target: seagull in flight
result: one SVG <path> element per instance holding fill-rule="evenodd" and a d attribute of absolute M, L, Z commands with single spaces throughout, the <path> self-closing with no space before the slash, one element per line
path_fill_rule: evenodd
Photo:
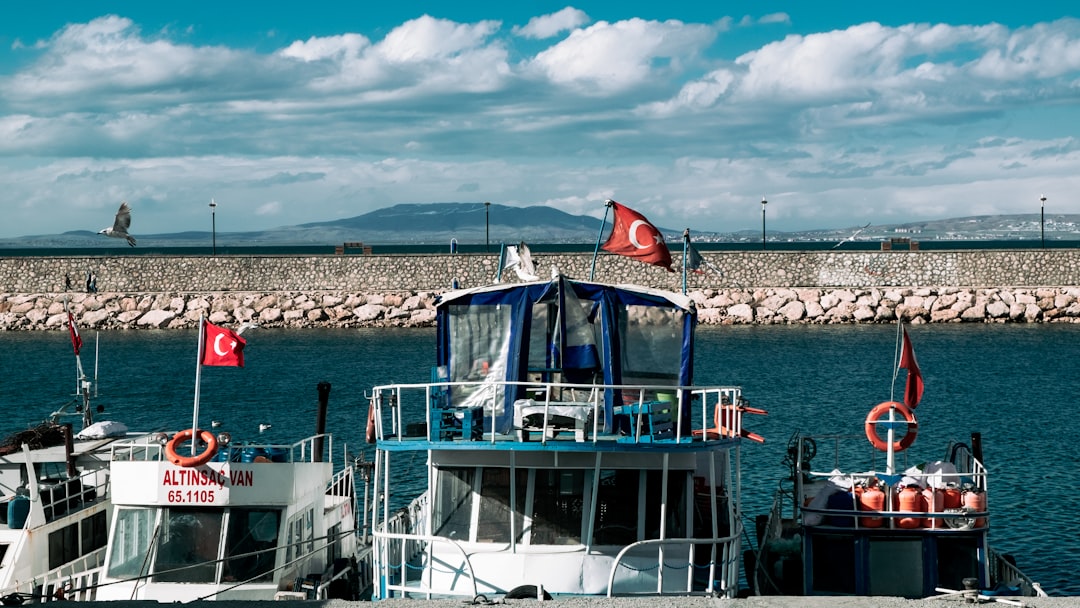
<path fill-rule="evenodd" d="M 867 228 L 872 224 L 868 222 L 866 225 L 856 230 L 853 234 L 846 238 L 842 240 L 832 247 L 832 249 L 836 249 L 845 243 L 853 240 L 856 236 Z"/>
<path fill-rule="evenodd" d="M 130 208 L 124 200 L 120 206 L 116 214 L 112 227 L 105 228 L 99 231 L 99 234 L 103 234 L 109 237 L 126 239 L 129 246 L 136 246 L 136 239 L 127 233 L 131 222 Z"/>

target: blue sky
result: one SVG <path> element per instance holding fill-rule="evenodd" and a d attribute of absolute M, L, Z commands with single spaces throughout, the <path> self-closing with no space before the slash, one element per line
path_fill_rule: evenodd
<path fill-rule="evenodd" d="M 222 2 L 64 1 L 0 6 L 0 200 L 9 220 L 0 225 L 0 237 L 101 229 L 124 199 L 133 207 L 133 235 L 209 229 L 209 201 L 215 199 L 218 232 L 250 230 L 351 217 L 398 203 L 489 201 L 512 206 L 542 205 L 602 217 L 604 200 L 612 197 L 666 227 L 714 231 L 757 229 L 765 195 L 769 229 L 837 228 L 985 214 L 1038 213 L 1041 194 L 1048 213 L 1080 213 L 1080 22 L 1071 17 L 1073 3 L 867 2 L 462 2 L 451 3 L 285 2 Z"/>

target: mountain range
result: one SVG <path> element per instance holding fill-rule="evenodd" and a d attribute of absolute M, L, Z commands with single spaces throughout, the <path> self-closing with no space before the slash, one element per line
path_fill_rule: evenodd
<path fill-rule="evenodd" d="M 448 202 L 419 204 L 398 204 L 355 217 L 247 232 L 194 231 L 160 234 L 135 234 L 142 245 L 187 247 L 204 246 L 214 237 L 218 243 L 236 246 L 337 245 L 350 242 L 369 244 L 447 244 L 454 238 L 459 243 L 594 243 L 602 221 L 588 216 L 573 215 L 545 206 L 513 207 L 497 204 Z M 907 237 L 920 240 L 1003 240 L 1048 239 L 1080 240 L 1080 214 L 1049 214 L 1041 224 L 1039 214 L 975 216 L 884 225 L 855 226 L 788 232 L 768 230 L 769 241 L 806 241 L 877 240 L 895 237 Z M 91 231 L 79 230 L 53 235 L 38 235 L 0 239 L 0 248 L 71 248 L 116 247 L 116 242 Z M 727 233 L 694 231 L 694 242 L 759 242 L 761 231 L 744 230 Z M 669 242 L 680 240 L 683 228 L 658 227 Z"/>

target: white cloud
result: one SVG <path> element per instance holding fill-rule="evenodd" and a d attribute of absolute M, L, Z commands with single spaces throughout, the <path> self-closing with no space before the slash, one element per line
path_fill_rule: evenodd
<path fill-rule="evenodd" d="M 571 7 L 567 7 L 555 13 L 532 18 L 524 27 L 514 27 L 513 32 L 525 38 L 536 39 L 544 39 L 553 37 L 567 31 L 576 29 L 589 22 L 589 18 L 585 12 Z"/>
<path fill-rule="evenodd" d="M 619 92 L 648 82 L 671 63 L 677 66 L 696 57 L 714 39 L 715 31 L 707 26 L 687 24 L 677 21 L 647 21 L 637 18 L 613 23 L 599 22 L 587 28 L 573 31 L 568 38 L 537 54 L 530 65 L 553 83 L 572 88 L 587 95 L 605 95 Z"/>

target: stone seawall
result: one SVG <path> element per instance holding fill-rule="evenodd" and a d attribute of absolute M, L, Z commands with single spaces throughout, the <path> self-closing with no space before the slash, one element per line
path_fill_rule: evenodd
<path fill-rule="evenodd" d="M 109 329 L 194 327 L 200 314 L 222 324 L 254 321 L 269 327 L 427 326 L 434 321 L 434 297 L 455 285 L 466 287 L 493 283 L 498 265 L 498 254 L 468 255 L 209 256 L 119 256 L 0 258 L 0 297 L 0 331 L 49 329 L 64 325 L 65 298 L 83 327 Z M 696 301 L 702 324 L 862 323 L 888 322 L 900 317 L 916 322 L 1080 322 L 1080 249 L 1049 250 L 798 252 L 705 252 L 708 272 L 687 276 L 687 293 Z M 613 283 L 636 283 L 679 292 L 683 276 L 621 256 L 599 255 L 593 269 L 592 254 L 542 254 L 533 256 L 540 274 L 547 277 L 554 268 L 569 276 Z M 85 293 L 86 273 L 94 272 L 99 293 Z M 503 281 L 517 281 L 511 272 Z"/>

